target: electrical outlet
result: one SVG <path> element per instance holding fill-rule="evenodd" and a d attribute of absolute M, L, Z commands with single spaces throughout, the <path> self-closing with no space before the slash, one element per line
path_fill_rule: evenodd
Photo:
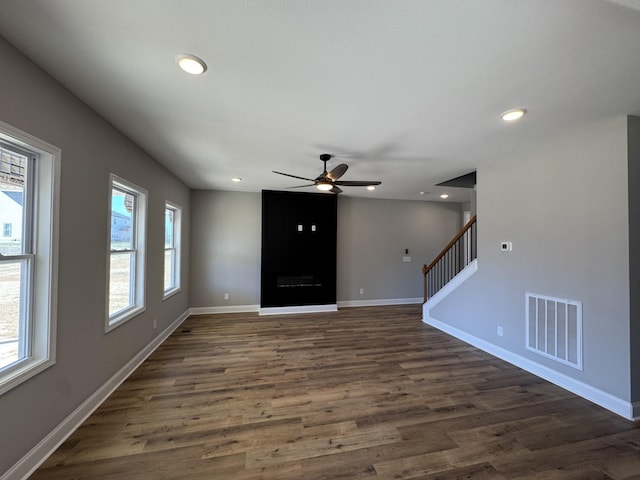
<path fill-rule="evenodd" d="M 224 293 L 224 300 L 229 300 L 229 293 Z"/>
<path fill-rule="evenodd" d="M 359 292 L 361 295 L 364 294 L 364 289 L 362 288 L 360 288 Z"/>
<path fill-rule="evenodd" d="M 497 326 L 497 335 L 499 336 L 503 336 L 503 327 L 501 326 Z"/>

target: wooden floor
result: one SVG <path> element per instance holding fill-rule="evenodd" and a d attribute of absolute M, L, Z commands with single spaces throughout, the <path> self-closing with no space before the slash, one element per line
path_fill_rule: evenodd
<path fill-rule="evenodd" d="M 31 479 L 179 479 L 185 480 L 208 479 L 456 479 L 640 479 L 640 428 L 626 420 L 421 323 L 421 306 L 349 308 L 336 313 L 262 317 L 254 313 L 190 317 L 50 458 Z"/>

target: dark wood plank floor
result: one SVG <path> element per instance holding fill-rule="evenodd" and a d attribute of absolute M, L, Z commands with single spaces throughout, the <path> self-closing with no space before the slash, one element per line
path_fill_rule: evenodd
<path fill-rule="evenodd" d="M 640 430 L 638 426 L 519 369 L 494 358 L 421 323 L 420 305 L 345 309 L 337 313 L 263 317 L 253 313 L 190 317 L 51 457 L 31 479 L 208 479 L 242 480 L 327 479 L 640 479 Z"/>

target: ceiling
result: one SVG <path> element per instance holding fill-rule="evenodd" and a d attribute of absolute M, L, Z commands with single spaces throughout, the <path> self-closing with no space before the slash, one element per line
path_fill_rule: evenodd
<path fill-rule="evenodd" d="M 321 153 L 335 154 L 328 168 L 344 162 L 350 167 L 343 180 L 382 180 L 382 184 L 373 192 L 357 187 L 344 187 L 345 195 L 379 198 L 435 200 L 446 191 L 453 202 L 467 201 L 470 189 L 434 186 L 493 160 L 526 151 L 615 116 L 640 113 L 640 1 L 634 0 L 179 0 L 2 0 L 0 7 L 0 34 L 165 166 L 193 188 L 242 191 L 279 190 L 301 184 L 297 180 L 271 173 L 276 170 L 314 179 L 322 170 Z M 209 69 L 201 76 L 188 75 L 177 68 L 175 56 L 182 53 L 196 54 L 206 61 Z M 515 107 L 526 107 L 527 115 L 516 123 L 503 123 L 499 113 Z M 242 177 L 242 183 L 231 183 L 231 177 Z"/>

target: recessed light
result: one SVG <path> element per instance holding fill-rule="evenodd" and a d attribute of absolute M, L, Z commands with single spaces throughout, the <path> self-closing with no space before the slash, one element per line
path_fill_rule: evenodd
<path fill-rule="evenodd" d="M 232 181 L 238 183 L 236 182 L 241 182 L 242 180 L 243 179 L 239 177 L 235 177 L 231 179 Z"/>
<path fill-rule="evenodd" d="M 445 199 L 446 199 L 450 196 L 447 194 L 442 194 L 441 193 L 440 198 Z"/>
<path fill-rule="evenodd" d="M 333 186 L 331 183 L 318 183 L 316 186 L 319 190 L 324 191 L 328 191 L 332 190 Z"/>
<path fill-rule="evenodd" d="M 509 110 L 507 111 L 502 113 L 501 116 L 502 119 L 509 122 L 517 120 L 521 118 L 525 115 L 526 111 L 526 109 L 522 108 L 518 108 L 516 109 Z"/>
<path fill-rule="evenodd" d="M 180 54 L 175 58 L 178 64 L 182 70 L 190 74 L 197 75 L 204 73 L 207 69 L 206 63 L 200 58 L 194 55 L 190 54 Z"/>
<path fill-rule="evenodd" d="M 374 185 L 370 185 L 366 187 L 367 189 L 367 190 L 371 191 L 375 190 L 375 186 Z"/>

